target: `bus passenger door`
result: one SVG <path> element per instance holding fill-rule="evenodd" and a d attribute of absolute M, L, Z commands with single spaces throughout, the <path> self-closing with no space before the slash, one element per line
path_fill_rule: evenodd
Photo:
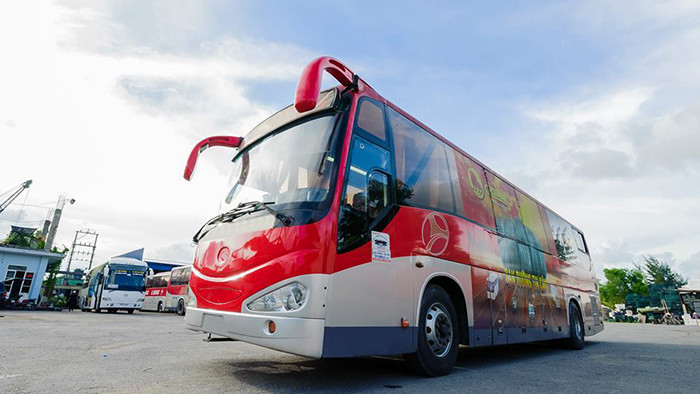
<path fill-rule="evenodd" d="M 326 321 L 327 328 L 325 341 L 332 343 L 332 350 L 325 350 L 331 355 L 338 349 L 339 354 L 354 356 L 372 354 L 397 354 L 411 351 L 413 344 L 410 330 L 401 327 L 401 316 L 410 316 L 412 304 L 412 288 L 404 285 L 409 282 L 410 268 L 405 260 L 397 259 L 392 256 L 392 244 L 400 243 L 399 234 L 388 229 L 394 206 L 394 199 L 389 150 L 358 132 L 351 142 L 350 156 L 345 174 L 345 182 L 340 207 L 337 232 L 339 260 L 352 263 L 351 267 L 333 276 L 331 286 L 333 293 L 329 294 L 329 300 L 335 307 L 328 309 Z M 344 334 L 351 327 L 359 327 L 364 333 L 360 336 L 350 338 Z M 358 289 L 358 282 L 363 286 Z"/>

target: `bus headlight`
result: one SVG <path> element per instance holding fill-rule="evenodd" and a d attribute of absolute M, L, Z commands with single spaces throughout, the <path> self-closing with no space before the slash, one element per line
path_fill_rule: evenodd
<path fill-rule="evenodd" d="M 253 301 L 246 306 L 252 311 L 275 312 L 280 312 L 293 311 L 301 308 L 306 300 L 307 288 L 299 282 L 294 282 L 269 293 Z"/>

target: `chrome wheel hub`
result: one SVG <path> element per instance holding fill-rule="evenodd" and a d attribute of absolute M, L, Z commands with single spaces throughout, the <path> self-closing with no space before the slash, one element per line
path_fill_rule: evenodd
<path fill-rule="evenodd" d="M 445 307 L 439 303 L 434 303 L 427 311 L 425 323 L 425 333 L 428 346 L 436 356 L 441 357 L 445 356 L 449 351 L 452 345 L 452 333 L 453 329 L 450 317 Z"/>

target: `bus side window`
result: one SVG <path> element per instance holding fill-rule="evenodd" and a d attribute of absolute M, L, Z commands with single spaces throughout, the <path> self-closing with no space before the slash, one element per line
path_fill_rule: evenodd
<path fill-rule="evenodd" d="M 448 159 L 450 162 L 450 170 L 457 203 L 457 213 L 488 227 L 492 228 L 496 227 L 492 203 L 483 167 L 460 153 L 448 148 Z"/>
<path fill-rule="evenodd" d="M 577 246 L 579 250 L 580 251 L 585 254 L 589 254 L 585 240 L 585 239 L 582 233 L 577 230 L 574 230 L 574 236 Z"/>
<path fill-rule="evenodd" d="M 382 141 L 386 141 L 386 124 L 385 124 L 383 111 L 381 107 L 371 100 L 367 99 L 362 99 L 357 119 L 357 126 L 376 137 Z"/>
<path fill-rule="evenodd" d="M 575 243 L 571 226 L 565 221 L 550 211 L 546 210 L 551 232 L 556 248 L 557 257 L 565 261 L 574 261 L 576 258 L 576 254 Z"/>
<path fill-rule="evenodd" d="M 390 108 L 388 112 L 394 141 L 394 148 L 396 167 L 397 200 L 399 204 L 439 210 L 447 212 L 455 212 L 455 206 L 452 185 L 444 143 L 434 136 L 401 114 Z"/>

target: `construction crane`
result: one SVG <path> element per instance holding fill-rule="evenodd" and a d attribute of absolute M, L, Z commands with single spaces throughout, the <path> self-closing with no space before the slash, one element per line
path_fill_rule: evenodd
<path fill-rule="evenodd" d="M 32 184 L 32 180 L 27 180 L 17 187 L 17 189 L 12 192 L 9 197 L 0 203 L 0 213 L 2 213 L 20 194 Z M 2 194 L 4 195 L 12 191 L 12 189 Z"/>

